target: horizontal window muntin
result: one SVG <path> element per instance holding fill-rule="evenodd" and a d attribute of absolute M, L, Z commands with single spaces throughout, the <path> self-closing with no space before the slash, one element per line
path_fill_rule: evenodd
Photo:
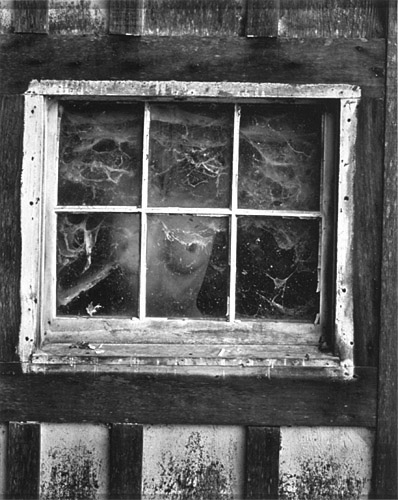
<path fill-rule="evenodd" d="M 80 294 L 76 277 L 63 277 L 63 291 L 57 294 L 57 316 L 106 316 L 207 318 L 228 321 L 257 319 L 313 322 L 319 319 L 318 291 L 319 287 L 318 256 L 322 254 L 320 233 L 324 224 L 321 210 L 322 140 L 322 111 L 319 103 L 296 106 L 289 104 L 250 105 L 194 103 L 175 104 L 142 103 L 80 102 L 62 102 L 59 114 L 61 118 L 57 199 L 55 209 L 59 236 L 57 261 L 72 262 L 82 275 Z M 179 277 L 196 271 L 193 257 L 200 252 L 203 242 L 224 236 L 223 255 L 215 266 L 223 269 L 224 285 L 218 277 L 216 286 L 224 290 L 209 298 L 209 291 L 202 293 L 202 312 L 193 304 L 171 303 L 169 312 L 162 304 L 167 300 L 167 294 L 154 302 L 144 289 L 151 267 L 148 259 L 150 246 L 166 242 L 153 242 L 156 222 L 163 227 L 168 245 L 178 252 L 181 268 L 174 266 Z M 133 252 L 140 255 L 135 260 L 135 282 L 127 285 L 136 289 L 135 305 L 116 310 L 88 297 L 84 306 L 70 308 L 65 307 L 83 293 L 97 287 L 118 264 L 110 265 L 111 258 L 97 257 L 105 263 L 91 278 L 95 284 L 90 283 L 89 269 L 96 245 L 94 240 L 106 232 L 106 220 L 128 221 L 130 213 L 130 229 L 134 226 Z M 302 248 L 309 226 L 312 234 L 312 266 L 301 269 L 298 255 L 288 255 L 279 276 L 270 274 L 282 253 L 291 254 L 295 236 Z M 293 301 L 289 280 L 294 280 L 299 293 L 305 293 L 305 282 L 311 281 L 313 307 L 298 306 L 302 311 L 296 315 L 293 307 L 285 307 L 280 301 L 290 294 L 290 305 Z M 244 249 L 256 245 L 256 230 L 273 243 L 262 249 L 258 243 L 247 266 L 250 272 L 239 264 L 247 254 Z M 266 260 L 272 261 L 259 278 L 267 283 L 265 287 L 258 286 L 254 293 L 247 292 Z M 124 168 L 123 161 L 135 155 L 135 171 Z M 138 178 L 136 185 L 125 190 L 124 176 Z M 111 235 L 129 232 L 128 223 L 117 230 L 107 229 Z M 100 296 L 109 296 L 109 291 L 118 286 L 115 278 Z M 183 296 L 198 295 L 199 289 L 190 288 L 183 291 Z M 202 226 L 195 239 L 187 221 L 193 226 Z M 66 127 L 62 125 L 68 106 L 71 110 Z M 228 178 L 222 185 L 222 196 L 218 191 L 222 175 Z M 168 268 L 178 258 L 170 254 Z M 118 246 L 129 246 L 129 241 L 117 241 Z M 301 273 L 304 277 L 304 285 L 295 277 Z M 294 178 L 297 171 L 304 177 L 304 181 Z M 305 195 L 300 200 L 300 181 Z M 218 308 L 210 306 L 214 302 L 221 304 Z M 108 200 L 100 200 L 103 191 Z M 120 197 L 116 191 L 121 183 Z M 164 170 L 171 179 L 165 180 Z M 166 221 L 172 224 L 170 233 Z M 136 115 L 130 117 L 137 105 Z M 282 248 L 276 244 L 278 237 Z M 68 287 L 75 290 L 68 294 Z M 159 168 L 162 178 L 159 183 Z M 178 228 L 181 223 L 186 229 Z"/>
<path fill-rule="evenodd" d="M 279 358 L 284 359 L 283 345 L 312 345 L 314 355 L 319 346 L 332 345 L 346 366 L 352 366 L 353 338 L 352 294 L 352 268 L 353 174 L 355 163 L 356 110 L 360 96 L 360 89 L 347 85 L 301 85 L 179 82 L 65 82 L 44 81 L 32 83 L 26 95 L 25 155 L 23 173 L 23 185 L 30 186 L 22 192 L 23 248 L 21 290 L 23 307 L 20 351 L 23 360 L 37 348 L 60 342 L 70 348 L 70 339 L 99 339 L 110 344 L 120 342 L 124 343 L 157 342 L 168 337 L 172 342 L 217 343 L 217 336 L 227 343 L 280 344 L 281 350 Z M 57 315 L 56 300 L 57 277 L 56 238 L 57 219 L 68 214 L 96 216 L 131 215 L 141 220 L 174 216 L 179 217 L 214 218 L 227 220 L 229 277 L 226 315 L 214 317 L 203 315 L 196 317 L 179 316 L 145 317 L 146 293 L 140 293 L 135 314 L 119 317 L 92 315 Z M 70 101 L 117 102 L 122 105 L 140 105 L 144 111 L 143 136 L 143 151 L 150 146 L 150 106 L 179 104 L 182 98 L 206 106 L 213 103 L 233 107 L 232 169 L 229 201 L 208 208 L 202 204 L 183 206 L 154 203 L 145 187 L 150 179 L 150 158 L 142 153 L 142 175 L 148 177 L 142 181 L 141 200 L 120 204 L 113 200 L 110 205 L 76 203 L 57 199 L 53 187 L 58 185 L 59 133 L 59 109 Z M 238 124 L 242 119 L 241 109 L 248 107 L 287 105 L 312 105 L 322 107 L 320 132 L 321 140 L 319 207 L 306 206 L 304 211 L 296 207 L 258 208 L 246 203 L 239 181 L 240 157 L 240 137 Z M 310 319 L 257 317 L 252 312 L 248 315 L 239 313 L 234 293 L 239 279 L 246 275 L 245 270 L 231 272 L 232 267 L 236 269 L 238 250 L 232 243 L 238 241 L 238 223 L 244 217 L 260 225 L 265 221 L 300 221 L 319 224 L 317 274 L 317 292 L 320 296 L 319 313 Z M 268 282 L 282 292 L 287 276 L 276 277 L 266 270 Z M 141 233 L 148 235 L 148 224 L 144 230 L 140 224 L 140 256 L 146 256 L 148 241 Z M 139 288 L 145 290 L 146 270 L 140 258 Z M 27 240 L 33 241 L 39 250 L 39 255 L 29 255 Z M 196 186 L 200 180 L 190 177 L 189 184 Z M 261 254 L 254 243 L 254 255 Z M 30 305 L 26 314 L 24 304 Z M 300 337 L 307 339 L 301 344 Z"/>

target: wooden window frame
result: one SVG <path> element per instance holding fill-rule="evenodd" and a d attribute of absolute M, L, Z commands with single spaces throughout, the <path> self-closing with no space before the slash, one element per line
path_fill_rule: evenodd
<path fill-rule="evenodd" d="M 25 123 L 21 205 L 22 249 L 21 296 L 22 311 L 19 350 L 23 371 L 27 373 L 56 372 L 111 372 L 174 373 L 261 375 L 276 377 L 321 377 L 352 378 L 354 374 L 353 351 L 354 338 L 353 323 L 353 278 L 352 274 L 353 244 L 353 179 L 355 168 L 355 148 L 358 106 L 361 94 L 360 87 L 348 85 L 296 85 L 261 83 L 216 82 L 132 81 L 52 81 L 31 82 L 25 97 Z M 148 320 L 141 322 L 132 320 L 126 333 L 126 320 L 93 318 L 81 319 L 70 328 L 51 331 L 43 326 L 42 301 L 47 299 L 43 292 L 42 279 L 45 267 L 45 234 L 49 227 L 46 206 L 46 186 L 52 185 L 49 172 L 53 171 L 57 156 L 57 102 L 60 98 L 95 99 L 157 99 L 169 101 L 184 99 L 238 103 L 291 99 L 295 101 L 325 99 L 338 100 L 340 105 L 338 189 L 336 213 L 335 302 L 335 354 L 323 353 L 318 348 L 321 326 L 301 323 L 269 322 L 239 322 L 236 328 L 227 328 L 226 323 L 203 320 Z M 166 321 L 169 333 L 166 341 L 163 334 Z"/>

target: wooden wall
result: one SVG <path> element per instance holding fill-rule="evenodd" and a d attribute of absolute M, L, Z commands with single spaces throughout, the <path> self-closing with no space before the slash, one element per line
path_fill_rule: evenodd
<path fill-rule="evenodd" d="M 149 462 L 159 463 L 160 449 L 155 459 L 146 443 L 156 435 L 162 443 L 178 432 L 188 440 L 193 433 L 208 444 L 209 463 L 221 463 L 212 473 L 220 488 L 233 483 L 248 498 L 294 498 L 294 494 L 318 483 L 328 466 L 341 467 L 348 457 L 338 445 L 330 455 L 327 443 L 329 438 L 367 457 L 361 467 L 353 461 L 341 477 L 354 477 L 350 498 L 357 498 L 356 479 L 370 489 L 369 463 L 373 455 L 372 489 L 377 498 L 395 498 L 398 494 L 393 472 L 397 469 L 396 436 L 396 335 L 397 328 L 396 207 L 396 3 L 379 0 L 196 0 L 75 0 L 0 0 L 0 248 L 1 252 L 0 311 L 0 392 L 2 396 L 0 445 L 0 474 L 7 468 L 5 487 L 8 497 L 37 497 L 41 490 L 49 499 L 51 479 L 62 473 L 54 465 L 66 449 L 75 449 L 77 436 L 87 434 L 86 451 L 77 462 L 81 488 L 96 484 L 95 495 L 102 489 L 113 492 L 115 498 L 139 497 L 143 486 L 149 492 L 169 484 L 147 474 Z M 251 379 L 223 379 L 128 376 L 20 376 L 16 352 L 19 330 L 20 228 L 19 223 L 20 177 L 22 160 L 23 94 L 32 79 L 59 79 L 105 79 L 281 82 L 285 83 L 347 83 L 362 86 L 357 148 L 358 166 L 355 181 L 355 291 L 354 295 L 356 379 L 351 383 L 315 381 Z M 241 463 L 222 462 L 212 445 L 227 435 L 234 436 Z M 186 464 L 187 451 L 175 449 L 173 466 Z M 110 473 L 109 482 L 101 483 L 99 468 L 87 467 L 88 459 Z M 90 447 L 91 436 L 101 444 L 97 456 Z M 92 422 L 90 428 L 74 428 L 72 423 Z M 324 493 L 340 487 L 323 481 Z M 59 442 L 58 449 L 50 453 L 50 442 Z M 295 470 L 301 481 L 295 481 L 288 470 Z M 299 455 L 304 442 L 308 442 L 306 454 Z M 286 426 L 293 426 L 298 433 L 291 434 Z M 219 474 L 224 469 L 228 481 Z"/>

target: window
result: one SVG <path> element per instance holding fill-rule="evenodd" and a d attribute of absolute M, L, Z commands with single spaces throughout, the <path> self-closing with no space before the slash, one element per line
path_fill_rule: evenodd
<path fill-rule="evenodd" d="M 225 373 L 257 373 L 272 376 L 326 374 L 330 376 L 352 376 L 353 356 L 352 283 L 351 268 L 354 153 L 359 88 L 349 86 L 176 82 L 71 82 L 33 81 L 26 95 L 22 207 L 23 248 L 21 290 L 22 295 L 21 358 L 27 371 L 76 370 Z"/>

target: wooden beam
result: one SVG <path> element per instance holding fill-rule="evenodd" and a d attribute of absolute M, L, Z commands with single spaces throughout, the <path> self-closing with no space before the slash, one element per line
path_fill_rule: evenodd
<path fill-rule="evenodd" d="M 355 228 L 353 270 L 354 286 L 354 329 L 355 333 L 354 354 L 355 365 L 363 366 L 377 366 L 378 360 L 378 347 L 381 274 L 381 240 L 382 226 L 383 166 L 384 146 L 383 141 L 384 119 L 384 100 L 363 98 L 359 107 L 358 120 L 358 131 L 356 148 L 357 164 L 354 181 L 354 224 Z"/>
<path fill-rule="evenodd" d="M 109 32 L 112 34 L 129 35 L 133 35 L 137 36 L 142 34 L 143 30 L 144 14 L 144 0 L 112 0 L 109 4 Z"/>
<path fill-rule="evenodd" d="M 18 334 L 21 312 L 19 297 L 20 289 L 20 270 L 21 246 L 20 223 L 20 182 L 23 148 L 22 142 L 23 130 L 23 113 L 24 105 L 22 96 L 12 95 L 13 96 L 0 95 L 0 183 L 2 187 L 0 199 L 0 246 L 1 250 L 0 269 L 1 278 L 0 282 L 0 369 L 6 372 L 18 368 L 18 364 L 14 363 L 17 359 Z M 11 363 L 5 365 L 1 363 L 7 361 Z"/>
<path fill-rule="evenodd" d="M 381 64 L 385 56 L 384 40 L 335 40 L 328 44 L 321 40 L 279 40 L 264 38 L 207 38 L 161 37 L 65 36 L 38 37 L 34 35 L 1 35 L 0 40 L 0 93 L 24 93 L 32 79 L 107 80 L 156 80 L 270 82 L 295 84 L 344 83 L 361 86 L 365 96 L 382 97 L 384 89 Z"/>
<path fill-rule="evenodd" d="M 31 421 L 66 422 L 88 421 L 102 423 L 122 422 L 163 424 L 244 425 L 276 426 L 291 425 L 361 426 L 374 427 L 376 414 L 376 369 L 359 369 L 353 381 L 346 381 L 326 379 L 305 380 L 297 378 L 289 379 L 270 379 L 265 376 L 228 377 L 160 375 L 118 375 L 102 374 L 1 376 L 0 381 L 0 392 L 2 399 L 0 409 L 0 423 L 18 419 Z"/>
<path fill-rule="evenodd" d="M 255 500 L 257 499 L 270 500 L 278 498 L 279 473 L 279 455 L 281 440 L 280 427 L 248 427 L 246 431 L 246 451 L 245 474 L 245 498 L 248 500 Z"/>
<path fill-rule="evenodd" d="M 247 14 L 246 35 L 252 37 L 278 37 L 279 8 L 280 0 L 248 0 L 247 7 Z"/>
<path fill-rule="evenodd" d="M 48 0 L 14 0 L 15 31 L 17 33 L 47 33 L 48 29 Z"/>
<path fill-rule="evenodd" d="M 398 324 L 397 306 L 398 302 L 398 254 L 397 250 L 398 218 L 397 201 L 398 185 L 397 148 L 397 4 L 395 0 L 391 0 L 389 12 L 387 50 L 386 100 L 385 131 L 383 240 L 381 306 L 381 315 L 379 371 L 377 427 L 376 436 L 374 489 L 377 498 L 390 499 L 398 497 L 397 471 L 398 467 L 397 455 L 398 451 L 397 432 L 398 427 L 397 422 L 397 363 L 398 344 L 397 340 Z"/>
<path fill-rule="evenodd" d="M 6 499 L 39 499 L 40 467 L 40 424 L 34 423 L 26 423 L 10 422 L 9 426 L 7 452 L 7 472 Z"/>
<path fill-rule="evenodd" d="M 115 500 L 141 499 L 142 470 L 143 438 L 143 429 L 141 425 L 127 424 L 112 424 L 110 431 L 110 486 L 109 497 Z"/>

